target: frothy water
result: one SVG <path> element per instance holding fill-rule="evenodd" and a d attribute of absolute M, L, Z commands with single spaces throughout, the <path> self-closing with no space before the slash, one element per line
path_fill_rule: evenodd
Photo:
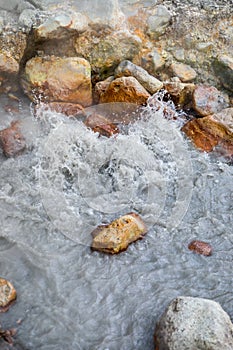
<path fill-rule="evenodd" d="M 15 327 L 17 319 L 22 319 L 16 338 L 16 349 L 31 349 L 56 350 L 61 348 L 80 350 L 92 349 L 105 350 L 154 349 L 153 336 L 155 322 L 170 300 L 179 295 L 204 297 L 218 301 L 233 319 L 232 296 L 232 179 L 233 169 L 226 164 L 210 160 L 208 156 L 195 150 L 184 139 L 174 122 L 162 118 L 162 109 L 158 110 L 149 107 L 143 112 L 144 118 L 125 128 L 122 134 L 108 139 L 90 131 L 79 121 L 49 112 L 44 112 L 39 120 L 25 114 L 23 121 L 29 139 L 34 135 L 29 152 L 14 159 L 6 159 L 1 155 L 0 195 L 1 217 L 1 275 L 13 282 L 18 292 L 18 301 L 8 312 L 0 317 L 3 328 Z M 150 230 L 143 240 L 130 245 L 127 251 L 114 257 L 90 251 L 91 232 L 97 225 L 109 222 L 117 217 L 131 211 L 139 212 Z M 214 248 L 213 255 L 208 258 L 194 254 L 186 248 L 191 239 L 207 240 Z"/>

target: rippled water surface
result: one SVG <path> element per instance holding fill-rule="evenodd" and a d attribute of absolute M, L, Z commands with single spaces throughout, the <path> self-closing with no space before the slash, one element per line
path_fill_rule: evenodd
<path fill-rule="evenodd" d="M 154 325 L 159 316 L 171 299 L 179 295 L 204 297 L 219 301 L 233 320 L 232 295 L 233 286 L 232 271 L 232 182 L 233 168 L 196 151 L 184 139 L 174 124 L 163 119 L 159 113 L 151 113 L 148 121 L 139 121 L 118 137 L 109 139 L 101 138 L 84 127 L 81 122 L 45 112 L 39 121 L 34 119 L 27 108 L 21 112 L 24 130 L 31 145 L 28 152 L 14 159 L 6 159 L 0 154 L 0 216 L 1 220 L 0 257 L 1 275 L 13 282 L 18 293 L 17 303 L 6 313 L 0 316 L 2 328 L 17 327 L 15 347 L 19 349 L 54 350 L 62 349 L 83 350 L 95 349 L 102 350 L 152 350 Z M 91 230 L 98 225 L 107 222 L 129 211 L 139 212 L 149 227 L 149 232 L 142 240 L 130 245 L 127 251 L 115 256 L 90 251 Z M 213 256 L 205 257 L 194 254 L 187 249 L 188 244 L 193 238 L 208 241 L 213 247 Z M 14 117 L 1 110 L 1 129 Z"/>

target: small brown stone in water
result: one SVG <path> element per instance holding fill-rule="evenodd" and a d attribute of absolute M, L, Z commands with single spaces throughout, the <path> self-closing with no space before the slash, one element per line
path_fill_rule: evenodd
<path fill-rule="evenodd" d="M 0 144 L 6 157 L 11 157 L 16 156 L 20 154 L 25 150 L 26 146 L 26 142 L 24 137 L 21 132 L 20 127 L 20 121 L 16 121 L 11 123 L 10 127 L 0 131 Z"/>
<path fill-rule="evenodd" d="M 129 244 L 143 237 L 147 233 L 147 229 L 145 225 L 140 216 L 134 213 L 129 213 L 115 220 L 108 225 L 99 226 L 92 232 L 93 240 L 92 245 L 92 249 L 111 254 L 115 254 L 127 249 Z"/>
<path fill-rule="evenodd" d="M 6 112 L 14 114 L 18 114 L 19 112 L 19 108 L 9 105 L 5 105 L 4 108 Z"/>
<path fill-rule="evenodd" d="M 16 298 L 17 296 L 16 291 L 13 286 L 10 282 L 2 278 L 0 278 L 0 313 L 7 312 L 13 302 Z"/>
<path fill-rule="evenodd" d="M 51 110 L 52 112 L 61 113 L 67 116 L 72 116 L 77 117 L 86 115 L 85 114 L 85 110 L 80 104 L 65 102 L 52 102 L 48 103 L 40 103 L 35 106 L 35 111 L 37 116 L 41 114 L 39 113 L 42 111 L 46 111 Z"/>
<path fill-rule="evenodd" d="M 194 251 L 194 252 L 205 256 L 209 256 L 212 255 L 212 248 L 210 244 L 206 242 L 195 240 L 188 245 L 188 249 Z"/>

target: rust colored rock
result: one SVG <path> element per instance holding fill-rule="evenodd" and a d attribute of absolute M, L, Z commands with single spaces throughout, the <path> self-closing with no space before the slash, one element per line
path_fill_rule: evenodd
<path fill-rule="evenodd" d="M 121 102 L 136 103 L 134 104 L 141 105 L 146 104 L 147 100 L 151 95 L 147 91 L 134 77 L 123 77 L 115 79 L 111 82 L 106 90 L 100 97 L 100 103 Z"/>
<path fill-rule="evenodd" d="M 207 116 L 216 113 L 220 111 L 228 106 L 228 104 L 224 96 L 215 87 L 211 86 L 202 85 L 198 85 L 195 89 L 193 95 L 193 107 L 199 115 L 203 116 Z"/>
<path fill-rule="evenodd" d="M 26 142 L 24 137 L 21 132 L 20 127 L 20 121 L 16 121 L 11 123 L 11 126 L 5 129 L 0 131 L 0 144 L 3 150 L 4 155 L 7 157 L 11 157 L 16 156 L 20 154 L 25 150 L 26 146 Z"/>
<path fill-rule="evenodd" d="M 13 286 L 10 282 L 2 278 L 0 278 L 0 313 L 7 312 L 10 307 L 15 300 L 17 296 L 16 291 Z"/>
<path fill-rule="evenodd" d="M 225 152 L 227 156 L 231 157 L 233 154 L 233 130 L 232 126 L 233 118 L 233 108 L 223 109 L 222 111 L 211 116 L 200 118 L 194 119 L 190 121 L 183 126 L 182 131 L 192 140 L 196 147 L 202 150 L 207 152 L 211 152 L 217 146 L 222 147 Z"/>
<path fill-rule="evenodd" d="M 127 249 L 128 245 L 133 242 L 141 238 L 147 233 L 147 229 L 145 225 L 140 216 L 134 213 L 130 213 L 117 219 L 108 225 L 104 226 L 100 226 L 93 231 L 92 234 L 93 236 L 92 249 L 111 254 L 115 254 Z"/>
<path fill-rule="evenodd" d="M 210 244 L 202 241 L 194 240 L 188 245 L 188 249 L 194 251 L 196 253 L 206 256 L 208 256 L 212 255 L 212 248 Z"/>
<path fill-rule="evenodd" d="M 85 115 L 85 110 L 80 104 L 61 102 L 52 102 L 48 103 L 41 103 L 37 105 L 36 105 L 35 109 L 36 111 L 36 115 L 40 115 L 40 111 L 47 111 L 49 110 L 53 112 L 60 113 L 61 113 L 67 116 L 72 116 L 77 117 Z"/>
<path fill-rule="evenodd" d="M 88 117 L 85 122 L 85 125 L 90 128 L 95 132 L 97 132 L 101 135 L 103 136 L 110 137 L 119 133 L 119 130 L 117 126 L 109 121 L 108 119 L 96 113 L 94 113 L 89 116 Z"/>
<path fill-rule="evenodd" d="M 170 70 L 171 70 L 173 75 L 178 77 L 182 82 L 188 82 L 193 81 L 196 77 L 197 75 L 194 69 L 187 65 L 182 63 L 173 63 L 172 65 L 171 63 Z"/>
<path fill-rule="evenodd" d="M 34 57 L 26 63 L 25 72 L 21 81 L 23 87 L 25 92 L 33 102 L 37 103 L 40 102 L 61 102 L 78 103 L 85 107 L 92 104 L 91 68 L 89 62 L 82 58 L 78 57 L 72 57 L 64 58 L 53 56 L 47 56 L 45 57 Z"/>

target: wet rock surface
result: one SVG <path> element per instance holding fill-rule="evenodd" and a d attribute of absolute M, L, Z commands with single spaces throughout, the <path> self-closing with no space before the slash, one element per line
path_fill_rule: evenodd
<path fill-rule="evenodd" d="M 97 250 L 106 253 L 115 254 L 127 249 L 128 245 L 133 242 L 141 238 L 147 233 L 147 229 L 140 216 L 134 213 L 130 213 L 117 219 L 110 224 L 106 226 L 101 226 L 92 232 L 93 239 L 92 246 L 91 246 L 93 250 Z"/>
<path fill-rule="evenodd" d="M 233 119 L 232 108 L 229 108 L 222 111 L 211 116 L 200 118 L 196 118 L 190 121 L 182 127 L 182 131 L 193 141 L 196 146 L 204 151 L 209 152 L 213 150 L 217 145 L 221 146 L 230 157 L 232 156 L 232 145 L 233 141 L 232 124 Z"/>
<path fill-rule="evenodd" d="M 26 148 L 26 142 L 21 130 L 19 121 L 11 122 L 11 126 L 5 129 L 0 131 L 0 144 L 3 150 L 4 155 L 7 157 L 13 157 L 18 155 L 22 153 Z"/>
<path fill-rule="evenodd" d="M 85 121 L 85 125 L 90 128 L 95 132 L 97 132 L 101 135 L 103 136 L 110 137 L 119 133 L 119 130 L 116 124 L 111 123 L 111 121 L 107 118 L 99 114 L 95 113 L 93 113 L 87 117 Z"/>
<path fill-rule="evenodd" d="M 26 94 L 36 103 L 40 101 L 53 102 L 58 102 L 56 101 L 64 102 L 77 103 L 83 106 L 89 106 L 92 102 L 91 73 L 90 64 L 85 59 L 77 57 L 63 58 L 52 56 L 50 57 L 36 57 L 27 62 L 25 69 L 25 73 L 22 79 L 22 85 Z"/>
<path fill-rule="evenodd" d="M 217 350 L 221 348 L 229 350 L 233 347 L 233 326 L 229 317 L 219 304 L 213 301 L 199 298 L 183 297 L 178 297 L 172 301 L 165 312 L 160 318 L 156 326 L 155 337 L 156 350 L 199 350 L 206 349 Z"/>

